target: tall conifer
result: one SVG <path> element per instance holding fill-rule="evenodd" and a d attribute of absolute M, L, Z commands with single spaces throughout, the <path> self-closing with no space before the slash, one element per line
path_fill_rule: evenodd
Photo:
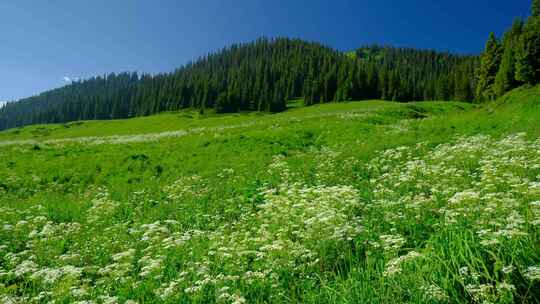
<path fill-rule="evenodd" d="M 517 86 L 518 82 L 515 77 L 516 72 L 516 49 L 522 32 L 523 24 L 521 20 L 516 20 L 513 24 L 511 30 L 506 33 L 503 40 L 503 46 L 504 50 L 501 61 L 501 64 L 495 79 L 495 92 L 498 97 Z"/>
<path fill-rule="evenodd" d="M 485 50 L 481 56 L 480 61 L 480 66 L 477 72 L 477 82 L 476 95 L 477 101 L 483 102 L 481 101 L 493 100 L 496 96 L 494 89 L 495 78 L 498 71 L 501 60 L 501 49 L 498 41 L 496 38 L 494 33 L 491 33 L 486 44 Z"/>

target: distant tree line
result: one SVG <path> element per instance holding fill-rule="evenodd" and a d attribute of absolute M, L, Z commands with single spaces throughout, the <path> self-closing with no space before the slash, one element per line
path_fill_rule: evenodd
<path fill-rule="evenodd" d="M 212 54 L 207 55 L 172 72 L 155 75 L 131 73 L 110 74 L 74 82 L 67 86 L 49 91 L 36 96 L 9 103 L 0 108 L 0 129 L 39 123 L 57 123 L 81 120 L 125 118 L 190 108 L 197 109 L 202 112 L 212 109 L 218 112 L 259 111 L 279 112 L 286 109 L 288 99 L 303 98 L 306 105 L 352 100 L 379 99 L 398 101 L 429 100 L 489 101 L 520 85 L 538 83 L 540 79 L 540 0 L 533 0 L 531 17 L 524 21 L 516 20 L 500 42 L 492 33 L 487 41 L 485 51 L 479 56 L 461 56 L 432 51 L 374 46 L 362 48 L 350 53 L 343 53 L 320 44 L 282 38 L 274 39 L 260 39 L 250 43 L 234 45 Z"/>
<path fill-rule="evenodd" d="M 439 100 L 451 100 L 472 101 L 474 97 L 475 78 L 474 73 L 478 63 L 477 56 L 463 56 L 404 48 L 397 48 L 373 46 L 359 49 L 354 54 L 354 60 L 345 60 L 337 68 L 337 72 L 319 75 L 317 87 L 325 87 L 328 83 L 332 84 L 334 74 L 338 76 L 335 85 L 337 89 L 326 94 L 320 94 L 321 90 L 316 90 L 314 95 L 305 94 L 306 100 L 318 102 L 351 100 L 378 99 L 397 101 Z"/>
<path fill-rule="evenodd" d="M 501 41 L 497 39 L 494 33 L 491 33 L 487 42 L 485 49 L 480 58 L 480 66 L 477 70 L 477 85 L 475 94 L 476 100 L 482 102 L 496 99 L 508 91 L 524 84 L 534 85 L 540 83 L 540 0 L 534 0 L 532 6 L 532 11 L 531 15 L 525 22 L 519 19 L 515 20 L 512 26 L 504 35 Z"/>
<path fill-rule="evenodd" d="M 260 39 L 251 43 L 235 45 L 188 64 L 171 73 L 154 75 L 131 73 L 110 74 L 74 82 L 69 85 L 9 104 L 0 109 L 0 129 L 38 123 L 56 123 L 80 120 L 123 118 L 148 115 L 165 111 L 174 111 L 186 108 L 194 108 L 203 112 L 211 108 L 218 112 L 261 111 L 279 112 L 285 109 L 288 100 L 303 97 L 307 106 L 317 103 L 370 99 L 382 99 L 398 101 L 425 100 L 456 100 L 471 101 L 474 96 L 475 80 L 474 73 L 478 60 L 472 56 L 459 56 L 431 51 L 373 46 L 362 48 L 353 53 L 346 54 L 316 43 L 280 38 L 276 39 Z"/>

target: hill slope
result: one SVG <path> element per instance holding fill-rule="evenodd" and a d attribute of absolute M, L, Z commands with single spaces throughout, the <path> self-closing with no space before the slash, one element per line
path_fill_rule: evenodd
<path fill-rule="evenodd" d="M 305 107 L 273 115 L 220 115 L 197 119 L 170 114 L 120 121 L 85 122 L 68 128 L 53 124 L 39 142 L 3 145 L 0 154 L 0 302 L 75 302 L 79 301 L 157 303 L 442 303 L 500 302 L 539 303 L 540 291 L 535 287 L 540 277 L 540 140 L 540 87 L 515 90 L 495 104 L 480 108 L 460 103 L 424 103 L 356 102 Z M 148 140 L 73 140 L 82 136 L 135 135 L 141 132 L 143 122 L 162 122 L 177 119 L 181 126 L 163 124 L 150 132 L 195 129 L 182 136 L 159 137 Z M 38 127 L 31 126 L 16 134 L 12 130 L 1 133 L 4 140 L 27 140 Z"/>
<path fill-rule="evenodd" d="M 343 116 L 366 115 L 384 110 L 397 111 L 395 119 L 413 117 L 424 117 L 424 111 L 431 111 L 439 108 L 443 111 L 451 111 L 459 108 L 466 109 L 471 108 L 472 104 L 455 102 L 432 102 L 426 109 L 422 108 L 428 104 L 412 103 L 406 104 L 394 102 L 371 100 L 372 101 L 351 102 L 332 104 L 322 104 L 309 107 L 296 108 L 277 114 L 253 113 L 221 114 L 207 112 L 203 115 L 196 111 L 188 110 L 176 112 L 169 112 L 150 116 L 116 120 L 80 121 L 63 124 L 55 124 L 35 125 L 2 131 L 0 133 L 0 145 L 10 142 L 27 142 L 44 143 L 56 140 L 74 140 L 82 138 L 106 138 L 148 136 L 163 137 L 179 135 L 184 133 L 206 131 L 210 129 L 231 129 L 236 127 L 251 126 L 264 128 L 274 124 L 285 124 L 291 120 L 307 121 L 328 118 L 334 118 Z M 416 106 L 420 106 L 422 112 L 418 114 Z"/>
<path fill-rule="evenodd" d="M 401 101 L 440 99 L 471 100 L 474 87 L 474 77 L 475 57 L 457 56 L 426 51 L 374 47 L 361 49 L 358 55 L 377 54 L 373 56 L 349 56 L 320 44 L 288 39 L 261 39 L 251 43 L 235 45 L 204 57 L 171 73 L 155 75 L 139 75 L 135 73 L 111 74 L 82 81 L 7 105 L 0 109 L 0 130 L 29 124 L 69 122 L 79 120 L 126 118 L 188 108 L 201 110 L 214 109 L 218 112 L 261 111 L 279 112 L 285 109 L 287 100 L 297 97 L 304 97 L 307 105 L 332 101 L 372 99 L 383 99 Z"/>

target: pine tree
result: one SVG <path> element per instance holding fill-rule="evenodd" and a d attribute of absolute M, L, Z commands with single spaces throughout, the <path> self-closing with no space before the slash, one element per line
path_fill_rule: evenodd
<path fill-rule="evenodd" d="M 503 45 L 504 51 L 502 56 L 500 68 L 496 76 L 494 89 L 497 96 L 501 96 L 508 91 L 518 86 L 518 82 L 515 77 L 516 71 L 516 49 L 522 32 L 523 24 L 521 20 L 516 20 L 513 25 L 510 31 L 507 32 L 503 40 Z"/>
<path fill-rule="evenodd" d="M 540 0 L 533 0 L 532 7 L 532 12 L 531 16 L 534 18 L 536 17 L 540 17 Z"/>
<path fill-rule="evenodd" d="M 438 81 L 436 85 L 435 100 L 439 100 L 441 101 L 448 100 L 450 96 L 449 82 L 449 78 L 446 76 L 441 76 Z"/>
<path fill-rule="evenodd" d="M 471 84 L 470 80 L 461 73 L 460 73 L 456 75 L 455 84 L 456 82 L 455 90 L 454 99 L 460 101 L 465 101 L 469 100 L 473 98 L 473 92 L 472 94 Z"/>
<path fill-rule="evenodd" d="M 491 33 L 486 44 L 485 50 L 481 56 L 480 61 L 480 66 L 477 71 L 477 78 L 476 99 L 480 102 L 491 100 L 493 100 L 496 96 L 494 89 L 495 78 L 498 71 L 501 60 L 501 52 L 499 43 L 494 33 Z"/>
<path fill-rule="evenodd" d="M 527 21 L 522 34 L 520 37 L 516 52 L 516 79 L 528 84 L 535 84 L 540 82 L 540 15 L 533 15 Z"/>

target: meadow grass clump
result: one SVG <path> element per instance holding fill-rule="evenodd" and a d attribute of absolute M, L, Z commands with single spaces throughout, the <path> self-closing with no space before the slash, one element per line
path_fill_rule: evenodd
<path fill-rule="evenodd" d="M 399 286 L 408 281 L 415 282 L 409 289 L 417 288 L 417 292 L 425 291 L 426 298 L 447 299 L 486 303 L 514 302 L 514 296 L 523 295 L 538 297 L 537 282 L 524 276 L 529 267 L 536 267 L 539 258 L 537 249 L 539 211 L 535 203 L 540 194 L 537 184 L 540 171 L 537 165 L 540 161 L 540 141 L 526 141 L 523 133 L 497 140 L 484 136 L 467 137 L 430 149 L 424 144 L 387 150 L 371 162 L 369 167 L 378 177 L 371 180 L 373 191 L 372 203 L 368 205 L 369 215 L 364 216 L 370 246 L 373 252 L 389 260 L 383 275 Z M 407 294 L 397 295 L 403 298 Z"/>

